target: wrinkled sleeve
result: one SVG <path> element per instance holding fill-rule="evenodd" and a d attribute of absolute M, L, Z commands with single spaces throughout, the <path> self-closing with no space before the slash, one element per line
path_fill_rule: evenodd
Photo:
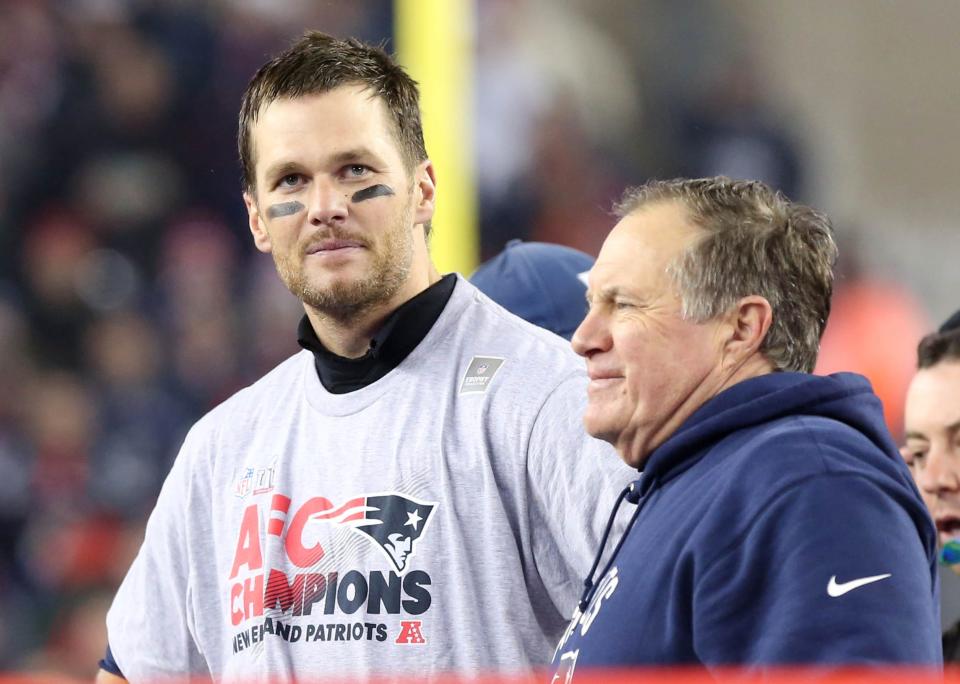
<path fill-rule="evenodd" d="M 625 465 L 611 446 L 589 436 L 582 425 L 586 396 L 585 379 L 575 377 L 564 382 L 551 394 L 540 411 L 532 432 L 527 458 L 527 470 L 530 505 L 530 527 L 537 567 L 554 604 L 564 617 L 569 617 L 580 595 L 584 580 L 599 548 L 601 535 L 619 492 L 639 475 L 637 471 Z M 607 552 L 619 537 L 634 506 L 624 506 L 612 532 Z"/>
<path fill-rule="evenodd" d="M 190 550 L 192 537 L 191 516 L 197 514 L 191 504 L 193 498 L 190 465 L 199 456 L 195 429 L 188 436 L 164 484 L 147 524 L 144 541 L 117 593 L 107 616 L 108 641 L 115 661 L 129 682 L 148 682 L 172 676 L 208 675 L 206 665 L 196 645 L 194 616 L 191 601 Z"/>
<path fill-rule="evenodd" d="M 693 599 L 694 647 L 700 659 L 709 666 L 737 662 L 744 665 L 809 664 L 860 664 L 875 663 L 940 665 L 938 582 L 915 523 L 897 495 L 858 475 L 819 475 L 793 484 L 775 495 L 742 536 L 727 548 L 719 550 L 696 581 Z"/>

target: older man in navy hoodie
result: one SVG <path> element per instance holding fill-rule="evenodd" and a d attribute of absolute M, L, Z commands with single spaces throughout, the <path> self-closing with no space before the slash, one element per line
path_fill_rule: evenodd
<path fill-rule="evenodd" d="M 585 593 L 554 656 L 555 681 L 573 681 L 576 670 L 600 666 L 661 665 L 906 664 L 941 665 L 935 529 L 883 420 L 880 403 L 865 378 L 848 373 L 824 377 L 811 375 L 829 311 L 836 248 L 828 219 L 813 209 L 792 203 L 763 184 L 720 178 L 656 182 L 628 191 L 619 207 L 620 221 L 610 233 L 589 276 L 589 313 L 572 338 L 574 349 L 586 359 L 590 379 L 586 431 L 613 444 L 625 461 L 644 472 L 619 498 L 637 507 L 607 566 L 587 579 Z"/>

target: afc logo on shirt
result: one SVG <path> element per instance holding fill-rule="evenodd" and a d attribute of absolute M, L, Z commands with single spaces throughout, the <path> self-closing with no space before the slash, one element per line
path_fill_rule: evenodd
<path fill-rule="evenodd" d="M 345 642 L 363 640 L 418 646 L 428 642 L 423 620 L 402 619 L 396 626 L 376 616 L 418 616 L 430 609 L 432 577 L 424 570 L 409 567 L 438 504 L 396 492 L 383 492 L 349 497 L 340 503 L 317 495 L 298 502 L 277 492 L 268 500 L 255 501 L 244 509 L 239 524 L 234 558 L 227 583 L 230 624 L 241 629 L 234 637 L 234 654 L 265 641 L 265 634 L 292 643 L 303 641 Z M 350 549 L 353 545 L 327 533 L 345 529 L 368 543 L 359 546 L 381 554 L 389 569 L 383 570 L 355 565 L 350 555 L 343 555 L 341 547 Z M 244 472 L 240 482 L 251 482 L 250 472 Z M 390 629 L 397 629 L 395 641 L 387 636 Z M 294 567 L 288 569 L 279 563 L 284 560 Z M 237 489 L 246 492 L 250 484 Z M 243 624 L 256 619 L 253 625 Z"/>

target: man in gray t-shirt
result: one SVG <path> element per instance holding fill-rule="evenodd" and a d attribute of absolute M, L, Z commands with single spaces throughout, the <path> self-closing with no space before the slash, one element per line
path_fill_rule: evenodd
<path fill-rule="evenodd" d="M 140 550 L 107 616 L 109 647 L 99 679 L 122 676 L 134 682 L 194 674 L 222 679 L 399 676 L 518 671 L 545 664 L 579 593 L 604 522 L 603 502 L 634 476 L 606 445 L 587 436 L 581 427 L 586 381 L 583 366 L 561 338 L 516 318 L 457 275 L 439 276 L 426 247 L 435 200 L 434 170 L 424 151 L 415 84 L 389 56 L 358 42 L 310 33 L 256 74 L 242 100 L 239 142 L 250 231 L 259 250 L 272 255 L 282 281 L 304 304 L 299 353 L 207 414 L 192 428 L 161 492 Z"/>

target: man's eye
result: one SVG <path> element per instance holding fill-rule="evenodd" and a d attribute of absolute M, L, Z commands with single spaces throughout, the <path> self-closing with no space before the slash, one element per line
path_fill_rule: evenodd
<path fill-rule="evenodd" d="M 280 179 L 278 183 L 278 187 L 295 187 L 300 181 L 302 177 L 298 174 L 288 174 Z"/>
<path fill-rule="evenodd" d="M 910 448 L 904 445 L 900 450 L 901 455 L 906 463 L 911 466 L 916 464 L 923 459 L 925 455 L 925 451 L 919 450 L 915 448 Z"/>
<path fill-rule="evenodd" d="M 361 177 L 366 174 L 369 168 L 364 165 L 357 164 L 353 164 L 347 168 L 348 174 L 352 177 Z"/>

